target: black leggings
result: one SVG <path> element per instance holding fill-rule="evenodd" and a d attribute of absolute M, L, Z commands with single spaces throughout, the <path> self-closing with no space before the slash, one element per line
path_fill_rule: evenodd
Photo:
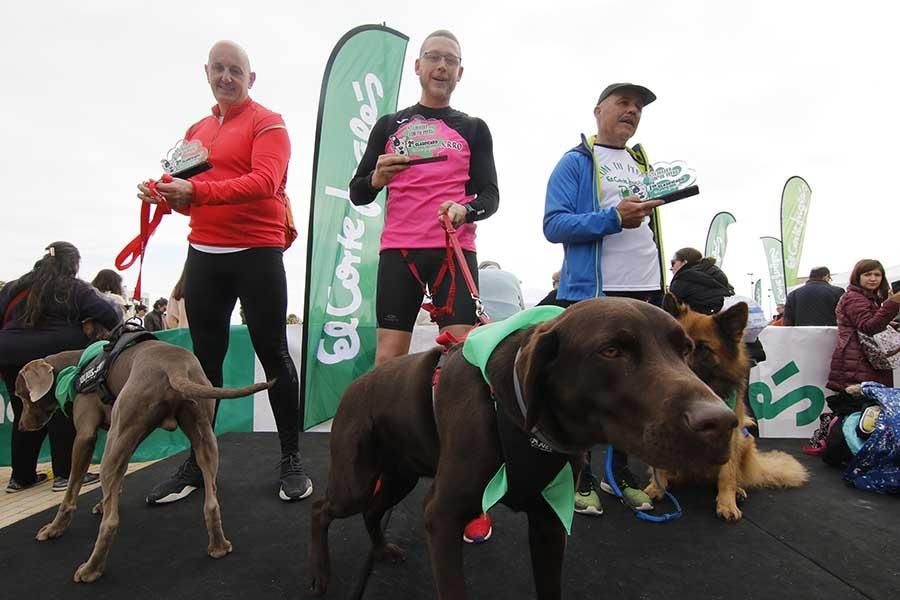
<path fill-rule="evenodd" d="M 41 447 L 45 438 L 49 433 L 53 475 L 68 478 L 71 467 L 72 450 L 76 432 L 72 419 L 57 411 L 43 429 L 27 432 L 19 431 L 18 426 L 23 411 L 22 400 L 15 395 L 15 382 L 20 366 L 5 366 L 0 369 L 0 373 L 9 393 L 14 416 L 11 434 L 11 461 L 12 471 L 11 478 L 23 485 L 30 485 L 36 481 L 36 467 Z M 54 393 L 52 388 L 48 394 Z"/>
<path fill-rule="evenodd" d="M 216 386 L 223 385 L 223 363 L 228 346 L 230 321 L 236 300 L 240 300 L 253 346 L 268 379 L 277 378 L 277 382 L 268 393 L 280 439 L 282 454 L 298 452 L 299 420 L 299 389 L 297 373 L 288 350 L 286 331 L 287 285 L 281 250 L 276 248 L 253 248 L 233 253 L 215 254 L 199 251 L 192 247 L 188 251 L 184 274 L 184 300 L 194 352 L 211 383 Z"/>

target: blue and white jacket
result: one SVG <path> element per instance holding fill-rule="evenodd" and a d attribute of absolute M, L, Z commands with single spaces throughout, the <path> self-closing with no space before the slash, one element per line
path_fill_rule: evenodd
<path fill-rule="evenodd" d="M 599 204 L 601 183 L 593 150 L 595 136 L 582 137 L 582 143 L 567 152 L 558 163 L 549 179 L 546 194 L 543 229 L 546 239 L 553 243 L 563 243 L 564 258 L 557 295 L 558 299 L 575 301 L 602 296 L 601 254 L 604 237 L 622 231 L 620 216 L 615 208 L 601 209 Z M 659 214 L 655 208 L 650 216 L 650 225 L 660 258 L 660 280 L 665 288 L 665 274 Z M 650 164 L 645 152 L 639 144 L 627 149 L 642 172 L 646 172 Z"/>

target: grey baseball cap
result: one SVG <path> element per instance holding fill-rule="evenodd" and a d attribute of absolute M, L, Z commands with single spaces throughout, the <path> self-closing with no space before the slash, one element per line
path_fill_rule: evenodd
<path fill-rule="evenodd" d="M 640 85 L 624 82 L 626 83 L 614 83 L 607 86 L 603 91 L 599 97 L 597 104 L 599 104 L 610 95 L 615 92 L 622 90 L 627 90 L 637 93 L 641 98 L 645 106 L 655 101 L 657 97 L 652 91 L 645 87 Z"/>

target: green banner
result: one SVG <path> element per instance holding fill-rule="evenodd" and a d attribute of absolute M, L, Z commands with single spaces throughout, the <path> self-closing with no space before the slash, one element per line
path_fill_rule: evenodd
<path fill-rule="evenodd" d="M 252 383 L 254 376 L 254 351 L 245 325 L 232 325 L 230 332 L 229 346 L 223 367 L 224 387 L 242 387 Z M 153 460 L 166 457 L 189 447 L 189 441 L 180 429 L 170 432 L 156 428 L 138 447 L 131 461 L 138 462 Z M 253 431 L 253 396 L 243 398 L 223 400 L 218 411 L 215 430 L 217 434 L 233 431 Z M 0 466 L 9 466 L 11 462 L 10 454 L 13 414 L 8 392 L 0 381 L 0 393 L 2 400 L 0 423 Z M 192 350 L 191 340 L 187 328 L 154 332 L 160 340 Z M 106 431 L 100 431 L 93 459 L 95 464 L 100 462 L 105 444 Z M 39 459 L 40 463 L 50 461 L 49 440 L 45 440 Z"/>
<path fill-rule="evenodd" d="M 716 261 L 721 269 L 723 263 L 727 245 L 727 228 L 732 224 L 736 222 L 735 218 L 731 213 L 725 212 L 719 212 L 713 218 L 710 224 L 706 241 L 705 250 L 705 256 L 716 258 Z"/>
<path fill-rule="evenodd" d="M 784 304 L 786 297 L 786 289 L 784 275 L 784 266 L 782 254 L 782 245 L 781 241 L 773 237 L 762 237 L 761 240 L 763 244 L 769 271 L 771 287 L 774 302 L 777 304 Z"/>
<path fill-rule="evenodd" d="M 757 279 L 754 285 L 753 294 L 754 299 L 758 305 L 762 306 L 762 279 Z"/>
<path fill-rule="evenodd" d="M 797 284 L 797 275 L 802 251 L 807 219 L 811 202 L 811 190 L 808 184 L 802 177 L 794 176 L 787 180 L 783 189 L 781 209 L 781 221 L 785 284 L 788 289 Z"/>
<path fill-rule="evenodd" d="M 375 354 L 375 295 L 381 231 L 383 227 L 385 193 L 380 194 L 376 201 L 366 206 L 354 206 L 349 200 L 348 184 L 365 150 L 371 129 L 379 117 L 396 111 L 402 70 L 408 37 L 388 27 L 369 25 L 352 29 L 336 45 L 327 64 L 321 89 L 314 158 L 307 258 L 303 361 L 301 371 L 301 384 L 304 394 L 304 429 L 333 417 L 344 389 L 352 380 L 372 367 Z"/>

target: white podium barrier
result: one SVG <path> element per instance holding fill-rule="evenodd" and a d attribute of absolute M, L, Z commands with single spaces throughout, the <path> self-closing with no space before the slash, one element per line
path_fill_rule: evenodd
<path fill-rule="evenodd" d="M 269 401 L 267 390 L 254 395 L 254 402 L 253 431 L 273 432 L 277 430 Z M 417 325 L 414 329 L 410 352 L 420 352 L 436 346 L 435 339 L 438 334 L 438 327 L 432 323 L 424 325 Z M 288 348 L 299 374 L 302 351 L 302 325 L 287 325 L 287 332 Z M 255 381 L 266 381 L 265 374 L 258 359 L 254 356 L 255 364 Z M 314 427 L 309 431 L 330 431 L 330 420 L 319 426 Z"/>
<path fill-rule="evenodd" d="M 832 353 L 836 343 L 837 327 L 768 327 L 759 334 L 768 359 L 751 370 L 749 393 L 750 402 L 758 422 L 760 437 L 791 438 L 809 437 L 817 427 L 819 414 L 826 409 L 825 398 L 835 393 L 826 387 Z M 898 381 L 900 372 L 894 371 L 894 381 Z"/>
<path fill-rule="evenodd" d="M 768 359 L 751 370 L 749 392 L 750 402 L 758 422 L 760 437 L 787 438 L 808 438 L 818 425 L 818 415 L 826 408 L 825 397 L 834 393 L 825 388 L 837 332 L 836 327 L 768 327 L 759 334 Z M 275 425 L 266 391 L 254 396 L 254 431 L 275 431 Z M 419 352 L 435 346 L 436 324 L 415 326 L 410 352 Z M 303 329 L 298 324 L 287 327 L 289 350 L 299 371 Z M 265 377 L 257 359 L 256 364 L 256 381 L 263 381 Z M 894 372 L 894 381 L 900 381 L 900 370 Z"/>

